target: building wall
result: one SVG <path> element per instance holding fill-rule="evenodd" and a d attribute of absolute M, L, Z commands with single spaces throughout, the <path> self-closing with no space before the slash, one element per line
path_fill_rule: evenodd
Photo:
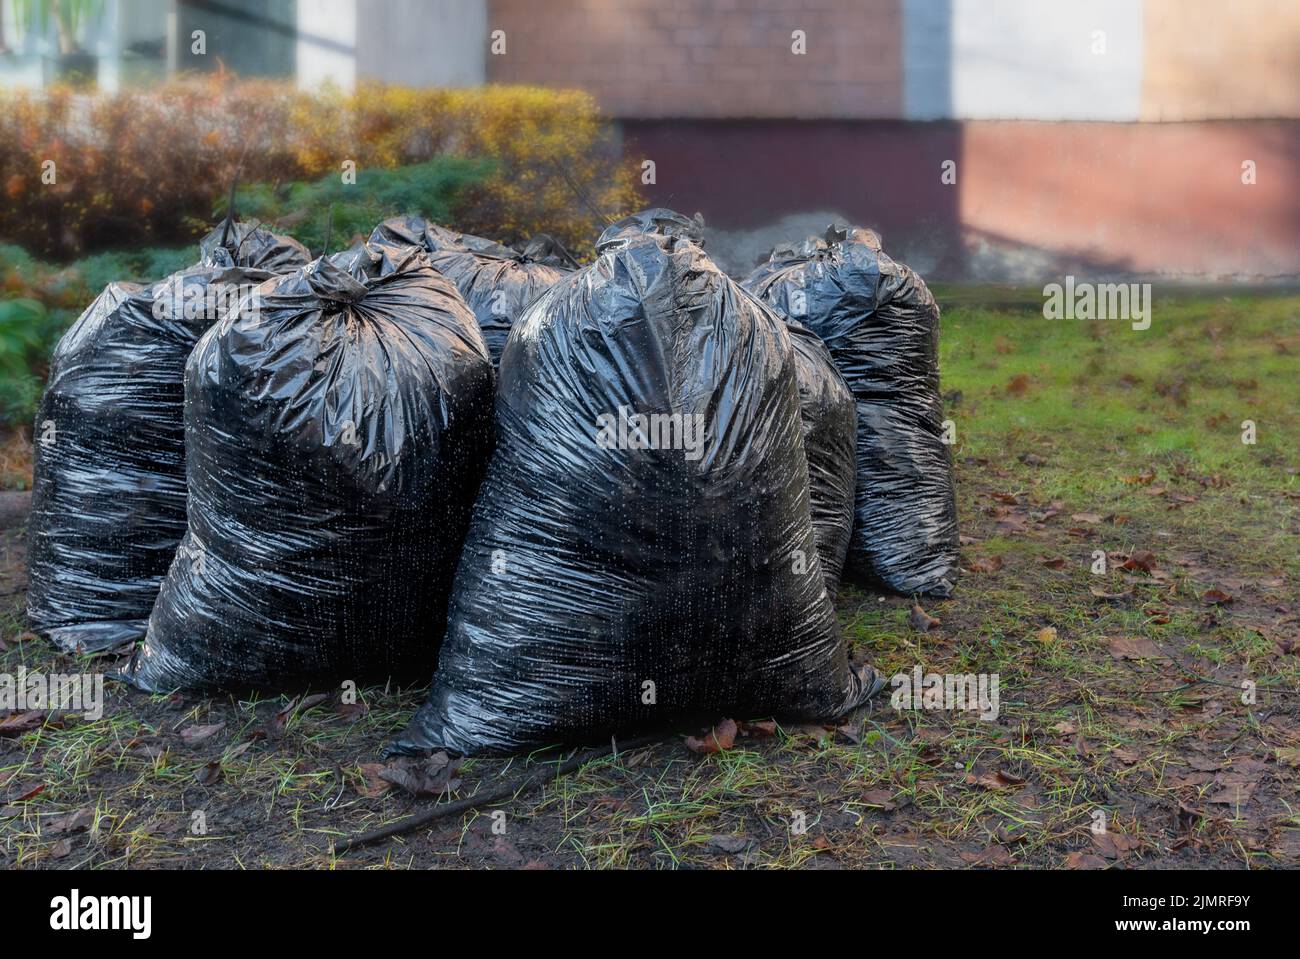
<path fill-rule="evenodd" d="M 883 118 L 902 114 L 901 11 L 899 0 L 811 0 L 801 4 L 780 0 L 579 0 L 544 5 L 533 0 L 489 0 L 488 28 L 506 32 L 507 53 L 487 57 L 487 78 L 493 82 L 579 87 L 591 91 L 606 110 L 620 118 L 681 117 Z M 793 53 L 793 31 L 804 31 L 806 54 Z"/>
<path fill-rule="evenodd" d="M 1146 37 L 1140 119 L 1150 121 L 1300 117 L 1300 5 L 1294 0 L 1248 0 L 1229 4 L 1215 0 L 1145 0 L 1144 11 Z"/>

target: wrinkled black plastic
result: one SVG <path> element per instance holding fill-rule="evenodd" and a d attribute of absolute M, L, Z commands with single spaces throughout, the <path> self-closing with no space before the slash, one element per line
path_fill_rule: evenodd
<path fill-rule="evenodd" d="M 478 325 L 451 282 L 431 269 L 423 250 L 361 246 L 267 283 L 202 338 L 187 365 L 185 414 L 189 523 L 127 676 L 143 690 L 283 688 L 295 682 L 428 675 L 445 625 L 447 595 L 475 494 L 491 451 L 493 373 Z"/>
<path fill-rule="evenodd" d="M 445 229 L 419 217 L 406 216 L 390 219 L 375 229 L 369 240 L 376 245 L 417 245 L 425 249 L 434 268 L 454 282 L 478 320 L 494 364 L 498 363 L 513 324 L 524 308 L 563 276 L 578 265 L 558 241 L 546 235 L 538 235 L 520 252 L 486 239 Z"/>
<path fill-rule="evenodd" d="M 234 224 L 228 233 L 219 227 L 201 242 L 201 263 L 150 286 L 116 282 L 105 289 L 62 338 L 52 356 L 50 380 L 36 419 L 33 504 L 29 525 L 28 614 L 33 630 L 46 634 L 63 649 L 96 652 L 139 639 L 185 526 L 183 375 L 185 361 L 197 340 L 225 309 L 234 307 L 239 289 L 248 290 L 284 269 L 308 262 L 308 252 L 294 241 L 245 224 Z"/>
<path fill-rule="evenodd" d="M 832 596 L 837 593 L 849 548 L 854 516 L 856 473 L 855 455 L 856 405 L 851 392 L 836 368 L 826 347 L 816 335 L 796 322 L 790 321 L 789 331 L 795 355 L 804 445 L 808 466 L 811 520 L 826 585 Z"/>
<path fill-rule="evenodd" d="M 715 268 L 699 248 L 684 239 L 629 233 L 586 268 L 560 281 L 523 313 L 503 354 L 497 400 L 498 443 L 478 501 L 457 576 L 446 637 L 430 697 L 390 751 L 407 753 L 437 747 L 468 754 L 507 753 L 550 742 L 607 741 L 610 735 L 728 716 L 832 717 L 864 701 L 874 674 L 850 668 L 813 542 L 793 351 L 784 322 Z M 633 416 L 680 415 L 675 433 Z"/>
<path fill-rule="evenodd" d="M 685 238 L 703 249 L 704 243 L 704 221 L 699 213 L 689 218 L 672 210 L 661 208 L 651 208 L 625 217 L 608 226 L 597 240 L 596 253 L 601 253 L 615 244 L 625 241 L 630 237 L 642 234 L 649 234 Z"/>
<path fill-rule="evenodd" d="M 804 324 L 822 339 L 857 401 L 857 479 L 855 521 L 848 561 L 849 572 L 879 581 L 897 592 L 949 596 L 958 570 L 958 533 L 950 450 L 944 443 L 938 361 L 939 309 L 920 276 L 885 255 L 875 234 L 865 230 L 831 231 L 825 243 L 812 238 L 798 249 L 781 247 L 745 280 L 745 286 L 785 315 Z"/>

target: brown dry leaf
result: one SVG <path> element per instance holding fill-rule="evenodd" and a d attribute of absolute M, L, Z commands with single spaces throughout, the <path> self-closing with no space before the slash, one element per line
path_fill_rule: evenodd
<path fill-rule="evenodd" d="M 869 790 L 862 795 L 862 802 L 867 805 L 878 807 L 885 811 L 891 811 L 897 808 L 893 798 L 892 790 L 883 788 Z"/>
<path fill-rule="evenodd" d="M 1284 747 L 1276 749 L 1276 758 L 1279 763 L 1295 768 L 1300 766 L 1300 747 Z"/>
<path fill-rule="evenodd" d="M 1118 747 L 1112 750 L 1112 755 L 1127 765 L 1132 765 L 1138 762 L 1141 758 L 1141 753 L 1135 749 L 1128 747 Z"/>
<path fill-rule="evenodd" d="M 1025 779 L 1003 770 L 993 772 L 972 772 L 967 774 L 964 780 L 965 785 L 972 785 L 991 790 L 1004 790 L 1015 786 L 1024 785 Z"/>
<path fill-rule="evenodd" d="M 1062 557 L 1052 557 L 1042 561 L 1041 565 L 1047 568 L 1056 570 L 1064 568 L 1068 561 Z"/>
<path fill-rule="evenodd" d="M 358 766 L 363 778 L 363 784 L 357 787 L 358 794 L 367 798 L 376 798 L 389 791 L 392 785 L 390 781 L 382 778 L 381 774 L 385 767 L 383 763 L 363 763 Z"/>
<path fill-rule="evenodd" d="M 89 809 L 81 809 L 66 814 L 54 817 L 46 821 L 44 825 L 44 832 L 54 835 L 78 832 L 89 827 L 93 820 L 93 811 Z"/>
<path fill-rule="evenodd" d="M 979 852 L 965 851 L 960 853 L 960 858 L 970 865 L 986 867 L 1004 866 L 1012 864 L 1014 860 L 1009 851 L 1001 845 L 992 845 Z"/>
<path fill-rule="evenodd" d="M 732 748 L 736 738 L 738 730 L 737 724 L 732 719 L 723 719 L 702 739 L 687 736 L 685 743 L 688 749 L 695 753 L 702 754 L 714 754 Z"/>
<path fill-rule="evenodd" d="M 353 703 L 343 703 L 341 702 L 335 705 L 335 713 L 340 717 L 349 721 L 356 721 L 367 715 L 369 710 L 367 705 L 361 702 Z"/>
<path fill-rule="evenodd" d="M 972 561 L 969 565 L 970 571 L 989 573 L 995 572 L 1003 568 L 1004 562 L 1003 557 L 999 556 L 992 557 L 982 557 Z"/>
<path fill-rule="evenodd" d="M 1152 640 L 1141 637 L 1118 637 L 1110 640 L 1110 653 L 1114 658 L 1122 660 L 1145 660 L 1168 661 L 1169 657 Z"/>
<path fill-rule="evenodd" d="M 195 745 L 210 739 L 226 727 L 226 722 L 219 722 L 214 724 L 202 725 L 194 725 L 181 730 L 180 737 L 187 745 Z"/>
<path fill-rule="evenodd" d="M 1099 854 L 1107 859 L 1116 860 L 1126 858 L 1128 853 L 1142 845 L 1142 841 L 1138 838 L 1110 831 L 1099 833 L 1092 833 L 1091 839 Z"/>
<path fill-rule="evenodd" d="M 437 796 L 449 790 L 454 791 L 460 783 L 456 776 L 464 760 L 451 758 L 448 753 L 440 750 L 427 757 L 401 758 L 381 768 L 377 775 L 382 779 L 416 796 Z"/>
<path fill-rule="evenodd" d="M 918 604 L 914 604 L 909 617 L 909 624 L 918 631 L 924 633 L 928 632 L 941 626 L 941 621 L 931 616 Z"/>
<path fill-rule="evenodd" d="M 1019 505 L 1018 497 L 1015 494 L 999 492 L 992 492 L 988 494 L 993 500 L 1009 505 Z"/>
<path fill-rule="evenodd" d="M 71 854 L 72 850 L 71 841 L 65 838 L 54 844 L 50 849 L 50 854 L 51 858 L 58 859 L 64 858 Z"/>
<path fill-rule="evenodd" d="M 43 710 L 34 710 L 14 714 L 0 721 L 0 736 L 15 736 L 39 727 L 44 720 L 45 714 Z"/>
<path fill-rule="evenodd" d="M 1122 590 L 1117 592 L 1110 592 L 1098 586 L 1094 586 L 1090 588 L 1090 593 L 1095 597 L 1108 600 L 1115 600 L 1127 598 L 1133 596 L 1133 591 L 1131 588 Z"/>
<path fill-rule="evenodd" d="M 1201 602 L 1206 605 L 1221 605 L 1233 602 L 1234 597 L 1230 594 L 1216 587 L 1212 587 L 1204 592 L 1201 596 Z"/>
<path fill-rule="evenodd" d="M 1073 722 L 1067 721 L 1062 721 L 1057 723 L 1052 727 L 1053 731 L 1062 734 L 1073 734 L 1077 732 L 1077 727 Z"/>
<path fill-rule="evenodd" d="M 1029 384 L 1029 375 L 1021 373 L 1015 376 L 1007 383 L 1005 389 L 1008 394 L 1017 396 L 1022 395 L 1028 390 Z"/>
<path fill-rule="evenodd" d="M 213 761 L 206 764 L 197 771 L 195 775 L 196 780 L 200 785 L 207 786 L 213 785 L 221 779 L 222 775 L 221 765 L 219 761 Z"/>
<path fill-rule="evenodd" d="M 1155 554 L 1149 550 L 1138 550 L 1128 556 L 1124 563 L 1120 564 L 1119 569 L 1138 570 L 1150 573 L 1155 568 L 1157 561 Z"/>
<path fill-rule="evenodd" d="M 1107 863 L 1100 857 L 1082 850 L 1070 853 L 1066 858 L 1065 863 L 1066 868 L 1074 870 L 1099 869 L 1107 869 Z"/>
<path fill-rule="evenodd" d="M 1056 641 L 1058 637 L 1058 632 L 1055 627 L 1049 626 L 1038 631 L 1036 638 L 1039 642 L 1046 643 L 1050 643 Z"/>
<path fill-rule="evenodd" d="M 739 730 L 742 737 L 757 738 L 767 738 L 774 737 L 778 730 L 778 725 L 775 721 L 765 720 L 763 721 L 743 722 L 739 724 Z"/>

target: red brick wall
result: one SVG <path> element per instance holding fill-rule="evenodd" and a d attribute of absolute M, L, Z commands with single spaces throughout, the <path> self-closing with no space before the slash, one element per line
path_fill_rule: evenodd
<path fill-rule="evenodd" d="M 882 118 L 899 116 L 902 108 L 901 0 L 803 0 L 799 5 L 780 0 L 488 0 L 488 29 L 507 32 L 507 54 L 487 56 L 488 81 L 578 87 L 591 91 L 606 111 L 619 118 Z M 798 28 L 806 33 L 807 55 L 793 55 L 791 33 Z"/>

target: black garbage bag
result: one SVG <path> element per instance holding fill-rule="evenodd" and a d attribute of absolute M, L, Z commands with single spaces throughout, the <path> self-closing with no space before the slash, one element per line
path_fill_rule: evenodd
<path fill-rule="evenodd" d="M 184 462 L 183 377 L 185 361 L 199 337 L 246 293 L 281 270 L 306 263 L 310 256 L 298 242 L 243 223 L 217 229 L 201 242 L 201 263 L 149 286 L 118 282 L 107 287 L 61 339 L 53 354 L 49 382 L 36 418 L 33 502 L 29 526 L 28 616 L 32 627 L 68 651 L 98 652 L 141 638 L 160 585 L 186 527 Z"/>
<path fill-rule="evenodd" d="M 849 548 L 854 516 L 856 477 L 855 442 L 857 410 L 853 395 L 836 368 L 826 347 L 816 335 L 796 322 L 789 321 L 789 331 L 795 355 L 804 446 L 808 466 L 811 522 L 827 589 L 832 596 L 837 593 Z"/>
<path fill-rule="evenodd" d="M 920 276 L 883 253 L 878 237 L 870 231 L 831 229 L 825 243 L 812 239 L 799 248 L 781 247 L 745 280 L 745 286 L 784 315 L 804 324 L 822 339 L 857 401 L 857 478 L 855 522 L 848 560 L 849 571 L 905 594 L 950 595 L 957 577 L 959 545 L 950 449 L 944 442 L 938 359 L 939 309 Z"/>
<path fill-rule="evenodd" d="M 834 596 L 838 589 L 851 536 L 855 479 L 854 444 L 856 409 L 852 396 L 819 338 L 796 322 L 787 319 L 795 354 L 805 452 L 808 459 L 811 514 L 814 534 L 828 591 Z M 703 247 L 704 221 L 699 212 L 690 218 L 669 209 L 653 208 L 626 217 L 609 226 L 596 243 L 598 251 L 642 233 L 682 237 Z"/>
<path fill-rule="evenodd" d="M 427 676 L 445 625 L 447 596 L 475 495 L 491 451 L 493 372 L 474 317 L 449 280 L 435 272 L 419 248 L 377 250 L 361 246 L 265 284 L 201 340 L 187 365 L 185 402 L 189 524 L 150 618 L 147 636 L 126 672 L 142 690 L 284 688 L 300 681 Z"/>
<path fill-rule="evenodd" d="M 599 255 L 612 245 L 639 234 L 649 234 L 684 238 L 699 246 L 704 247 L 704 221 L 699 212 L 690 218 L 671 210 L 663 208 L 651 208 L 625 217 L 608 226 L 597 240 L 596 251 Z"/>
<path fill-rule="evenodd" d="M 607 740 L 610 735 L 726 716 L 834 717 L 861 703 L 874 688 L 874 674 L 850 668 L 813 544 L 793 352 L 784 322 L 716 269 L 698 247 L 680 238 L 629 234 L 584 269 L 556 284 L 522 315 L 502 357 L 497 403 L 498 443 L 477 503 L 455 584 L 447 632 L 430 696 L 390 752 L 412 753 L 436 747 L 472 755 L 507 753 L 546 743 Z"/>
<path fill-rule="evenodd" d="M 454 232 L 418 217 L 406 216 L 387 220 L 373 231 L 370 242 L 377 245 L 418 245 L 426 250 L 435 269 L 452 280 L 475 314 L 495 365 L 499 360 L 513 324 L 524 308 L 558 280 L 577 267 L 577 263 L 556 239 L 544 234 L 534 237 L 521 252 L 483 238 Z"/>

